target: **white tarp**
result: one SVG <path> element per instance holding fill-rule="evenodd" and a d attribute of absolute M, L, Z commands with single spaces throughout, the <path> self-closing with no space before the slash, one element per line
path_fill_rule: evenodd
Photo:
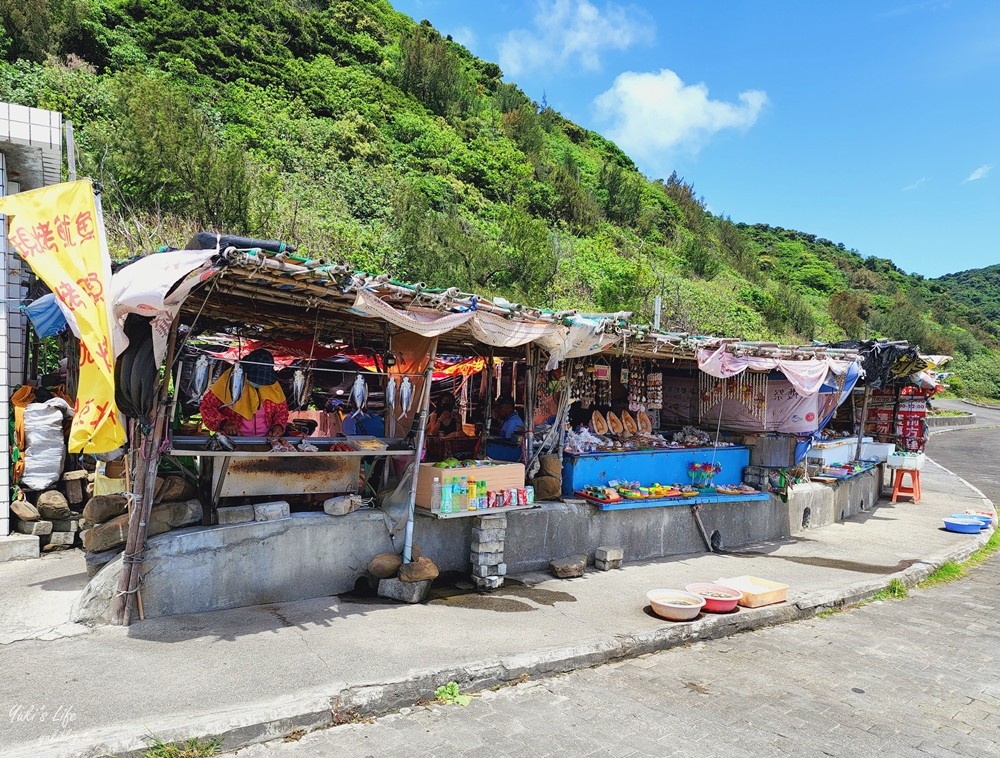
<path fill-rule="evenodd" d="M 469 322 L 470 331 L 477 340 L 485 344 L 497 347 L 515 347 L 546 338 L 558 334 L 561 327 L 550 322 L 531 322 L 518 319 L 510 319 L 483 311 L 476 311 L 474 316 Z"/>
<path fill-rule="evenodd" d="M 428 337 L 438 336 L 454 329 L 468 322 L 473 316 L 473 311 L 458 313 L 447 313 L 425 308 L 412 308 L 405 310 L 398 310 L 383 301 L 374 293 L 364 290 L 359 290 L 352 310 L 360 314 L 379 318 L 402 329 Z"/>
<path fill-rule="evenodd" d="M 702 372 L 721 379 L 728 378 L 748 370 L 761 372 L 765 371 L 778 370 L 785 376 L 800 396 L 809 397 L 819 392 L 830 373 L 839 376 L 845 374 L 855 362 L 830 358 L 820 358 L 804 360 L 739 356 L 728 352 L 724 344 L 714 351 L 700 350 L 697 357 L 699 368 Z"/>
<path fill-rule="evenodd" d="M 122 329 L 126 316 L 133 313 L 152 318 L 152 329 L 154 353 L 158 367 L 164 360 L 170 327 L 183 302 L 195 287 L 218 273 L 221 269 L 212 263 L 212 258 L 219 253 L 215 250 L 185 250 L 151 254 L 126 266 L 113 275 L 111 283 L 113 319 L 112 326 L 115 356 L 121 355 L 128 346 L 128 340 Z"/>

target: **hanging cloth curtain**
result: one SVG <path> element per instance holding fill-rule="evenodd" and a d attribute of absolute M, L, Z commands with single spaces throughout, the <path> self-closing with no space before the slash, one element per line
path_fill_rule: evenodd
<path fill-rule="evenodd" d="M 372 292 L 361 289 L 357 294 L 352 310 L 360 314 L 379 318 L 404 330 L 427 337 L 435 337 L 450 331 L 468 322 L 474 315 L 473 311 L 458 313 L 443 313 L 437 310 L 421 308 L 412 308 L 405 310 L 399 310 L 384 302 Z"/>

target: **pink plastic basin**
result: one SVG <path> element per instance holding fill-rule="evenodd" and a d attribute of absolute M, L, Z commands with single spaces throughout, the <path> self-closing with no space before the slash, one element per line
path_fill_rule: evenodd
<path fill-rule="evenodd" d="M 684 588 L 688 591 L 705 599 L 704 611 L 716 613 L 726 613 L 734 610 L 742 596 L 741 592 L 721 585 L 709 583 L 691 583 Z M 724 597 L 717 597 L 712 595 L 724 595 Z"/>

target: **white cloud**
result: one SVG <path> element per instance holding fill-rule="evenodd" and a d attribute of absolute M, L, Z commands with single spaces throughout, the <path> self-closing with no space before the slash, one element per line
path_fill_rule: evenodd
<path fill-rule="evenodd" d="M 617 77 L 611 88 L 594 99 L 594 107 L 599 118 L 610 124 L 608 135 L 630 154 L 641 158 L 654 159 L 671 150 L 682 149 L 697 153 L 715 133 L 725 129 L 747 130 L 755 123 L 768 100 L 767 94 L 760 90 L 748 90 L 738 95 L 738 102 L 730 103 L 710 99 L 707 86 L 703 83 L 686 85 L 674 71 L 662 68 L 658 73 L 624 72 Z"/>
<path fill-rule="evenodd" d="M 992 167 L 991 165 L 983 165 L 973 170 L 970 174 L 962 183 L 977 181 L 984 178 L 990 171 Z"/>
<path fill-rule="evenodd" d="M 451 34 L 452 39 L 456 42 L 471 50 L 476 41 L 476 36 L 473 30 L 467 26 L 463 26 L 454 30 Z"/>
<path fill-rule="evenodd" d="M 909 191 L 915 189 L 927 181 L 927 176 L 921 178 L 910 184 L 903 187 L 903 191 Z"/>
<path fill-rule="evenodd" d="M 510 76 L 517 76 L 527 71 L 552 66 L 560 66 L 572 63 L 588 71 L 599 70 L 602 51 L 611 50 L 625 50 L 638 42 L 650 43 L 654 37 L 652 24 L 647 14 L 638 9 L 607 5 L 603 12 L 588 0 L 540 0 L 534 19 L 534 30 L 517 29 L 508 33 L 499 46 L 499 63 L 504 72 Z"/>

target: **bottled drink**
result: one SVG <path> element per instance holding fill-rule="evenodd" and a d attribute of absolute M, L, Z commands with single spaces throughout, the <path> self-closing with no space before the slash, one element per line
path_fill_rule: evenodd
<path fill-rule="evenodd" d="M 463 511 L 468 510 L 469 498 L 469 485 L 467 477 L 461 477 L 459 485 L 459 490 L 460 494 L 459 499 L 460 510 Z"/>
<path fill-rule="evenodd" d="M 440 513 L 442 509 L 442 488 L 440 480 L 438 477 L 434 477 L 431 489 L 431 513 Z"/>
<path fill-rule="evenodd" d="M 477 491 L 479 499 L 478 504 L 479 509 L 486 509 L 488 506 L 488 498 L 487 485 L 485 480 L 480 480 L 478 484 Z"/>
<path fill-rule="evenodd" d="M 452 485 L 450 480 L 446 480 L 441 489 L 441 514 L 452 513 Z"/>
<path fill-rule="evenodd" d="M 468 510 L 473 511 L 478 509 L 478 489 L 476 480 L 470 480 L 468 483 L 469 492 L 468 503 Z"/>

